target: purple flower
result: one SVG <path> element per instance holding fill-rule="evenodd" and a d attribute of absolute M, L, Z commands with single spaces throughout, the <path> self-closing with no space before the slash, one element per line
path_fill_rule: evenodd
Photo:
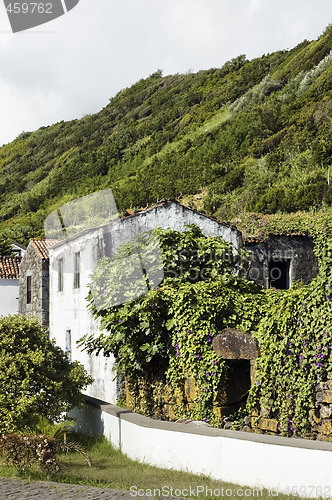
<path fill-rule="evenodd" d="M 216 360 L 213 360 L 213 363 L 214 365 L 218 363 L 217 362 Z"/>
<path fill-rule="evenodd" d="M 316 360 L 318 357 L 317 353 L 315 356 Z"/>
<path fill-rule="evenodd" d="M 290 341 L 288 344 L 290 347 L 292 345 Z"/>
<path fill-rule="evenodd" d="M 155 290 L 158 290 L 159 288 L 160 287 L 155 287 Z"/>
<path fill-rule="evenodd" d="M 322 354 L 319 356 L 322 358 L 324 358 L 324 355 Z"/>
<path fill-rule="evenodd" d="M 108 290 L 104 289 L 103 294 L 105 297 L 107 295 L 107 291 Z"/>
<path fill-rule="evenodd" d="M 301 353 L 299 356 L 300 361 L 302 358 L 303 360 L 303 355 Z"/>
<path fill-rule="evenodd" d="M 323 335 L 327 334 L 326 333 L 325 329 L 323 332 Z"/>
<path fill-rule="evenodd" d="M 122 321 L 122 319 L 119 319 L 118 322 L 121 323 Z"/>
<path fill-rule="evenodd" d="M 202 388 L 202 392 L 205 391 L 205 388 Z"/>
<path fill-rule="evenodd" d="M 209 420 L 207 417 L 205 420 L 206 424 Z"/>
<path fill-rule="evenodd" d="M 257 386 L 260 386 L 261 384 L 261 382 L 259 380 L 257 383 Z"/>
<path fill-rule="evenodd" d="M 294 427 L 292 425 L 290 428 L 290 431 L 294 432 L 292 431 L 294 431 Z"/>
<path fill-rule="evenodd" d="M 188 334 L 192 332 L 190 331 L 192 330 L 188 329 Z"/>
<path fill-rule="evenodd" d="M 193 342 L 193 345 L 196 345 L 196 342 Z"/>
<path fill-rule="evenodd" d="M 215 376 L 216 376 L 217 373 L 215 372 L 214 371 L 212 375 Z"/>
<path fill-rule="evenodd" d="M 210 375 L 209 372 L 206 372 L 206 376 L 209 376 Z"/>

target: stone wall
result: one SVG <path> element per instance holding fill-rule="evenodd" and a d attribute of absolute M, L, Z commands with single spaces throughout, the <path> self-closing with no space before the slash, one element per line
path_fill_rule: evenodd
<path fill-rule="evenodd" d="M 34 316 L 38 318 L 43 326 L 48 328 L 49 324 L 49 260 L 43 260 L 38 254 L 32 243 L 30 243 L 20 266 L 20 279 L 19 302 L 19 313 Z M 28 276 L 31 276 L 31 303 L 27 304 L 27 280 Z"/>
<path fill-rule="evenodd" d="M 318 273 L 318 262 L 313 250 L 314 244 L 310 237 L 302 236 L 271 236 L 264 242 L 253 241 L 245 243 L 245 248 L 251 252 L 250 259 L 250 267 L 248 273 L 248 278 L 264 288 L 269 288 L 271 281 L 269 262 L 278 264 L 281 261 L 290 260 L 290 284 L 296 281 L 301 281 L 305 284 L 309 283 L 315 278 Z"/>

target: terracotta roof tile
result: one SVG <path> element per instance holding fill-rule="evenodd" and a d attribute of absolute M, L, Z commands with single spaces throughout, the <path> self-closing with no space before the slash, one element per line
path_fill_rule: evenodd
<path fill-rule="evenodd" d="M 9 257 L 0 257 L 0 278 L 5 279 L 18 279 L 19 277 L 19 265 L 21 261 L 21 258 L 17 257 L 13 257 L 7 256 Z"/>
<path fill-rule="evenodd" d="M 49 251 L 48 253 L 49 248 L 58 243 L 58 240 L 52 239 L 32 239 L 30 240 L 37 252 L 40 257 L 44 260 L 48 260 L 49 258 Z"/>

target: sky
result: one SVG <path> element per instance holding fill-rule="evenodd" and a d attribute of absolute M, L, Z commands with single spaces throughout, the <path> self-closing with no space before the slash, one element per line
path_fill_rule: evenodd
<path fill-rule="evenodd" d="M 317 39 L 332 21 L 332 0 L 119 0 L 80 0 L 77 6 L 64 15 L 39 27 L 13 34 L 9 22 L 3 1 L 0 0 L 0 145 L 10 142 L 23 131 L 32 131 L 46 125 L 95 113 L 102 109 L 117 92 L 161 69 L 164 75 L 220 67 L 228 60 L 243 53 L 250 59 L 278 50 L 291 48 L 305 39 Z"/>

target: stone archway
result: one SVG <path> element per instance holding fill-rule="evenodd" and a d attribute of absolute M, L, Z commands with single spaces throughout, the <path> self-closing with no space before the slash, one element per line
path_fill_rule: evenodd
<path fill-rule="evenodd" d="M 225 385 L 218 390 L 218 400 L 220 417 L 229 415 L 239 408 L 245 402 L 247 394 L 254 380 L 254 367 L 255 361 L 259 354 L 258 342 L 250 334 L 236 329 L 226 328 L 221 333 L 214 337 L 212 345 L 216 354 L 226 361 L 227 369 L 227 380 Z"/>

